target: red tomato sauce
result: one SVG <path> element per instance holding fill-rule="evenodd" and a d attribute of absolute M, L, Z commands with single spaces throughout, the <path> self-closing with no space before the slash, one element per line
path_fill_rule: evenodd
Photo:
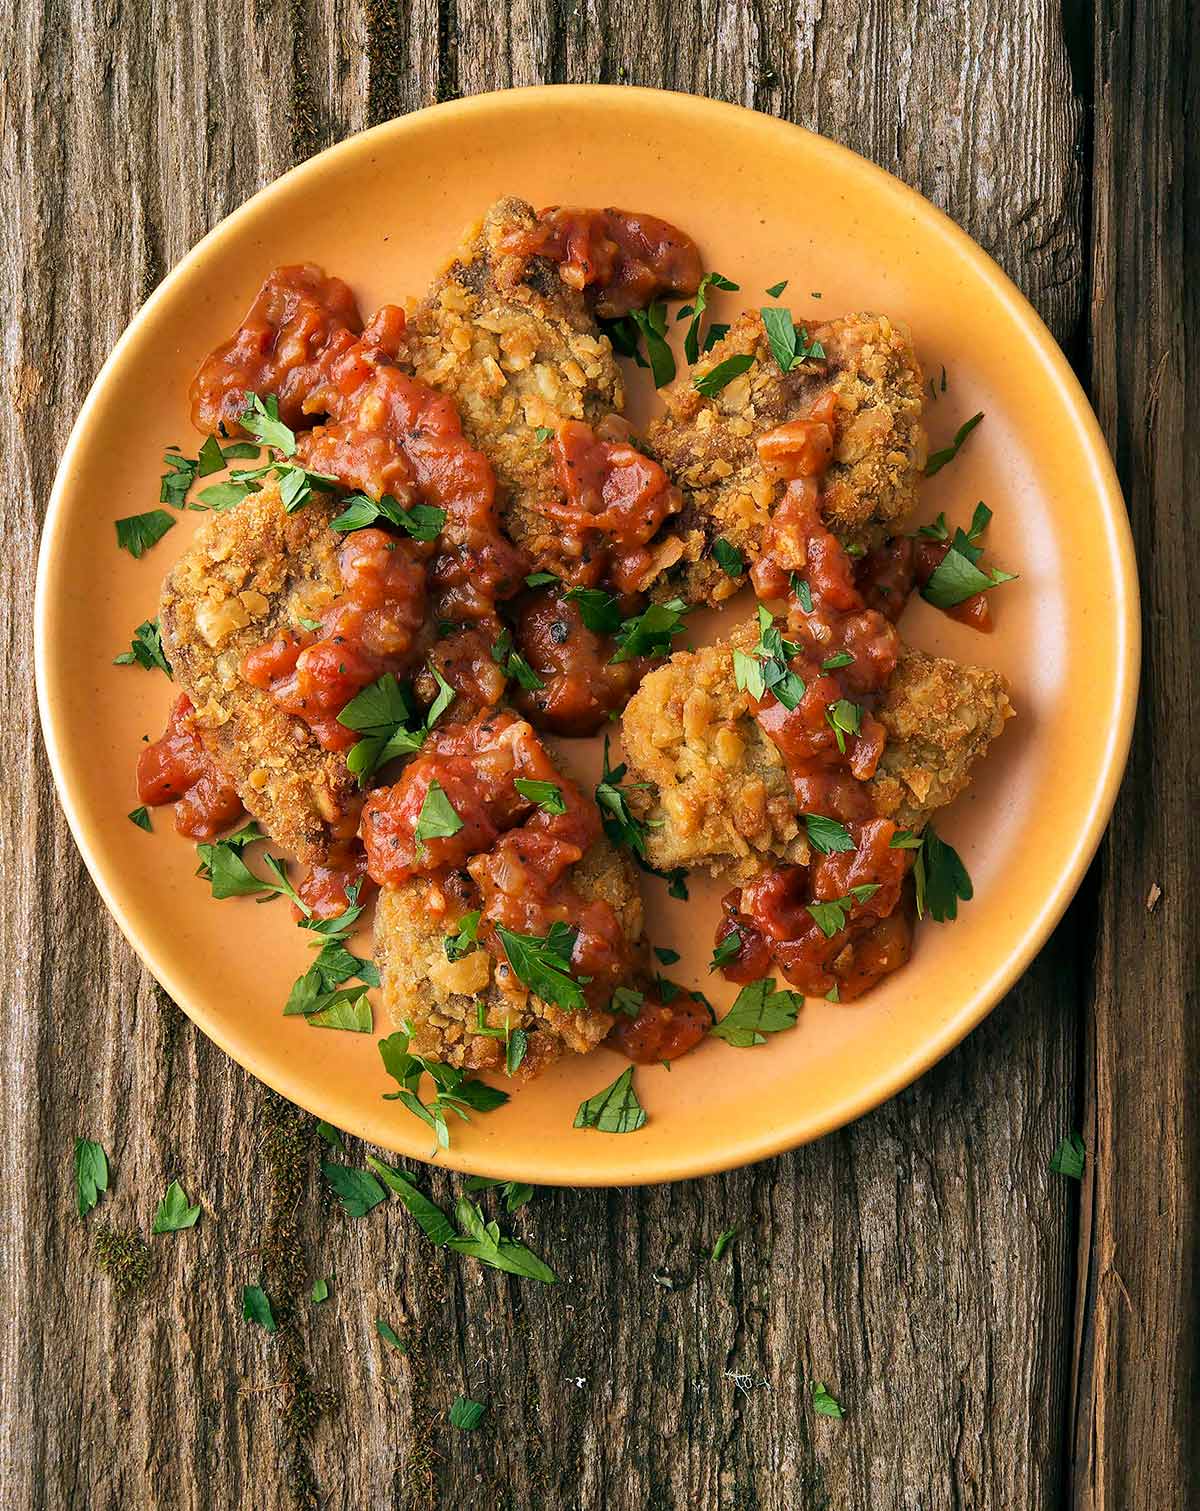
<path fill-rule="evenodd" d="M 750 575 L 760 601 L 786 603 L 787 666 L 804 685 L 790 693 L 791 709 L 769 689 L 753 703 L 757 722 L 783 755 L 800 812 L 834 819 L 847 828 L 855 849 L 823 855 L 815 849 L 810 865 L 778 867 L 727 894 L 717 942 L 737 934 L 738 954 L 722 968 L 728 979 L 747 983 L 775 971 L 803 992 L 849 999 L 907 959 L 907 914 L 896 912 L 913 851 L 889 847 L 896 826 L 877 817 L 869 786 L 886 743 L 885 729 L 871 713 L 894 671 L 901 648 L 891 606 L 912 588 L 911 552 L 880 553 L 868 572 L 856 572 L 852 558 L 820 520 L 820 479 L 833 455 L 833 395 L 827 395 L 806 419 L 792 421 L 761 437 L 757 448 L 767 470 L 787 480 L 786 491 L 767 529 L 763 553 Z M 844 908 L 822 911 L 825 929 L 809 906 L 844 900 Z M 873 889 L 855 898 L 852 887 Z"/>
<path fill-rule="evenodd" d="M 690 1051 L 706 1036 L 712 1024 L 712 1015 L 699 997 L 682 990 L 667 1000 L 663 993 L 647 990 L 636 1017 L 619 1016 L 606 1041 L 635 1063 L 652 1064 L 673 1060 Z"/>
<path fill-rule="evenodd" d="M 519 256 L 541 256 L 558 264 L 560 278 L 570 287 L 590 294 L 597 314 L 603 318 L 617 318 L 667 295 L 687 296 L 696 293 L 702 274 L 701 254 L 692 239 L 673 225 L 655 216 L 612 209 L 589 209 L 551 207 L 539 212 L 536 229 L 511 233 L 502 248 Z"/>
<path fill-rule="evenodd" d="M 478 939 L 501 963 L 508 960 L 496 926 L 544 939 L 557 921 L 577 930 L 569 967 L 582 984 L 588 1005 L 602 1009 L 630 970 L 631 953 L 615 911 L 606 901 L 585 899 L 572 885 L 572 869 L 602 832 L 597 809 L 572 782 L 561 775 L 528 724 L 509 712 L 484 712 L 468 723 L 437 728 L 394 786 L 375 790 L 366 801 L 361 828 L 370 876 L 378 883 L 395 885 L 418 875 L 432 878 L 444 894 L 456 896 L 463 912 L 481 910 Z M 453 833 L 417 838 L 421 817 L 434 782 L 439 786 L 460 825 Z M 560 791 L 565 813 L 550 813 L 515 788 L 517 779 L 550 782 Z"/>
<path fill-rule="evenodd" d="M 193 706 L 186 695 L 180 695 L 171 711 L 164 734 L 140 752 L 136 774 L 138 795 L 142 804 L 152 807 L 175 803 L 175 827 L 181 835 L 199 841 L 209 841 L 236 822 L 245 812 L 237 793 L 204 748 L 193 722 Z"/>
<path fill-rule="evenodd" d="M 611 636 L 598 634 L 586 626 L 576 603 L 554 588 L 526 595 L 520 602 L 515 616 L 514 635 L 516 646 L 543 685 L 536 689 L 519 688 L 513 700 L 536 727 L 561 735 L 579 737 L 593 734 L 607 725 L 611 716 L 622 710 L 653 662 L 648 658 L 632 658 L 612 665 L 615 643 Z"/>

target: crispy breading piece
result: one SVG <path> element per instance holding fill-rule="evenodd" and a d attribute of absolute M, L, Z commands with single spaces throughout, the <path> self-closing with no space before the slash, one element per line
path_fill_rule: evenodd
<path fill-rule="evenodd" d="M 489 457 L 502 489 L 505 533 L 534 557 L 556 550 L 562 528 L 539 510 L 539 499 L 562 496 L 552 451 L 534 432 L 540 427 L 554 428 L 559 420 L 578 419 L 593 424 L 624 407 L 623 383 L 608 339 L 601 332 L 582 295 L 564 285 L 554 264 L 542 258 L 523 259 L 498 250 L 505 235 L 537 224 L 532 207 L 517 198 L 497 200 L 410 318 L 408 346 L 416 375 L 455 400 L 468 438 Z"/>
<path fill-rule="evenodd" d="M 740 880 L 755 873 L 768 858 L 803 864 L 809 851 L 782 756 L 749 712 L 749 696 L 736 687 L 731 649 L 749 650 L 756 640 L 757 627 L 745 626 L 726 641 L 695 652 L 680 652 L 646 678 L 622 718 L 622 742 L 629 769 L 630 790 L 629 807 L 647 823 L 648 861 L 658 869 L 705 866 Z M 967 784 L 971 769 L 1013 713 L 1005 680 L 996 673 L 905 649 L 877 716 L 887 729 L 888 741 L 872 786 L 879 812 L 903 828 L 920 829 L 935 809 L 951 801 Z"/>
<path fill-rule="evenodd" d="M 228 512 L 211 515 L 164 582 L 160 606 L 163 644 L 176 680 L 195 706 L 195 725 L 210 753 L 233 783 L 247 809 L 277 843 L 310 864 L 324 860 L 331 840 L 330 827 L 358 794 L 355 779 L 347 769 L 344 755 L 324 751 L 304 723 L 280 711 L 264 692 L 244 681 L 238 672 L 243 655 L 285 627 L 316 618 L 343 588 L 338 563 L 339 537 L 327 527 L 338 508 L 315 497 L 298 513 L 286 514 L 275 479 L 267 478 L 262 489 Z"/>
<path fill-rule="evenodd" d="M 505 1040 L 477 1032 L 477 1003 L 484 1003 L 487 1027 L 525 1030 L 529 1037 L 527 1053 L 517 1075 L 527 1080 L 566 1052 L 587 1053 L 603 1039 L 615 1020 L 603 1011 L 567 1012 L 530 994 L 509 969 L 481 947 L 453 963 L 446 958 L 444 937 L 455 928 L 445 923 L 446 900 L 434 881 L 415 877 L 401 885 L 382 888 L 375 915 L 375 957 L 381 973 L 384 1006 L 396 1022 L 412 1026 L 412 1052 L 459 1067 L 484 1070 L 504 1067 Z M 586 900 L 603 899 L 613 907 L 627 939 L 635 945 L 641 940 L 643 924 L 642 904 L 633 867 L 603 838 L 597 841 L 572 871 L 572 884 Z"/>
<path fill-rule="evenodd" d="M 684 568 L 672 573 L 666 588 L 692 601 L 719 602 L 738 587 L 709 554 L 716 538 L 725 537 L 752 562 L 761 554 L 763 532 L 785 484 L 765 474 L 756 450 L 757 437 L 783 423 L 809 414 L 817 400 L 832 389 L 836 399 L 834 459 L 823 480 L 822 512 L 829 527 L 847 544 L 868 547 L 894 533 L 916 504 L 916 490 L 926 459 L 926 439 L 922 424 L 923 377 L 907 331 L 883 315 L 849 314 L 810 330 L 810 338 L 822 342 L 828 361 L 803 363 L 785 375 L 772 354 L 759 312 L 747 310 L 695 368 L 665 391 L 666 412 L 649 427 L 645 446 L 684 492 L 684 510 L 664 527 L 679 540 Z M 753 365 L 709 399 L 696 390 L 694 380 L 730 357 L 752 355 Z"/>

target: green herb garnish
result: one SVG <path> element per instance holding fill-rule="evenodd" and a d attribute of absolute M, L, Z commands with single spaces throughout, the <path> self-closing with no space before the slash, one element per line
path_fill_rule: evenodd
<path fill-rule="evenodd" d="M 447 960 L 454 962 L 472 953 L 478 948 L 477 932 L 481 916 L 479 909 L 464 915 L 460 920 L 457 932 L 444 936 L 443 947 Z"/>
<path fill-rule="evenodd" d="M 457 1068 L 413 1054 L 409 1049 L 410 1035 L 403 1030 L 399 1030 L 377 1043 L 386 1072 L 399 1082 L 401 1090 L 383 1094 L 385 1100 L 397 1100 L 434 1131 L 438 1146 L 449 1148 L 450 1138 L 446 1114 L 452 1112 L 465 1121 L 469 1120 L 467 1109 L 484 1112 L 492 1110 L 508 1101 L 508 1094 L 472 1078 Z M 435 1086 L 434 1100 L 428 1104 L 421 1100 L 417 1090 L 424 1073 L 430 1074 Z"/>
<path fill-rule="evenodd" d="M 472 1431 L 477 1428 L 487 1408 L 485 1405 L 460 1395 L 451 1406 L 449 1416 L 450 1425 L 462 1431 Z"/>
<path fill-rule="evenodd" d="M 1081 1136 L 1077 1133 L 1071 1133 L 1060 1142 L 1049 1163 L 1049 1171 L 1078 1180 L 1082 1178 L 1086 1162 L 1086 1150 Z"/>
<path fill-rule="evenodd" d="M 973 887 L 966 869 L 956 851 L 938 837 L 932 825 L 928 825 L 923 832 L 914 867 L 918 918 L 924 918 L 926 911 L 936 921 L 953 921 L 957 916 L 957 901 L 970 901 L 973 896 Z"/>
<path fill-rule="evenodd" d="M 796 329 L 790 309 L 776 307 L 763 307 L 760 312 L 771 350 L 782 372 L 786 374 L 798 365 L 813 360 L 825 360 L 826 354 L 820 341 L 809 339 L 807 330 L 803 327 Z"/>
<path fill-rule="evenodd" d="M 153 832 L 151 820 L 147 807 L 141 806 L 127 814 L 128 819 L 141 829 L 147 832 Z"/>
<path fill-rule="evenodd" d="M 729 1012 L 708 1031 L 711 1036 L 719 1038 L 736 1047 L 752 1047 L 766 1043 L 765 1035 L 794 1027 L 804 999 L 800 994 L 789 990 L 776 991 L 774 978 L 767 978 L 753 982 L 742 988 Z"/>
<path fill-rule="evenodd" d="M 813 1382 L 812 1387 L 814 1409 L 819 1414 L 838 1419 L 844 1418 L 844 1411 L 840 1404 L 833 1396 L 828 1393 L 824 1384 L 819 1382 Z"/>
<path fill-rule="evenodd" d="M 328 1299 L 330 1293 L 328 1282 L 325 1278 L 318 1278 L 313 1284 L 310 1297 L 312 1304 L 319 1304 Z"/>
<path fill-rule="evenodd" d="M 713 553 L 719 565 L 728 577 L 735 579 L 742 575 L 746 568 L 744 556 L 740 549 L 722 536 L 714 542 Z"/>
<path fill-rule="evenodd" d="M 350 1217 L 360 1218 L 385 1199 L 385 1192 L 373 1175 L 368 1172 L 332 1162 L 323 1160 L 320 1168 Z"/>
<path fill-rule="evenodd" d="M 402 1354 L 407 1354 L 408 1350 L 405 1343 L 386 1320 L 376 1317 L 376 1328 L 379 1336 Z"/>
<path fill-rule="evenodd" d="M 665 655 L 670 652 L 672 637 L 682 632 L 684 616 L 689 612 L 688 606 L 679 598 L 660 603 L 653 603 L 642 613 L 622 622 L 617 633 L 618 648 L 609 661 L 614 664 L 638 657 L 651 657 Z"/>
<path fill-rule="evenodd" d="M 461 829 L 463 824 L 440 783 L 435 780 L 429 784 L 414 829 L 414 838 L 419 846 L 431 839 L 451 837 Z"/>
<path fill-rule="evenodd" d="M 719 1261 L 730 1244 L 738 1234 L 739 1230 L 736 1226 L 723 1230 L 718 1236 L 713 1246 L 710 1257 L 711 1263 Z"/>
<path fill-rule="evenodd" d="M 858 735 L 860 729 L 862 713 L 861 707 L 846 699 L 840 699 L 826 709 L 826 719 L 833 730 L 839 752 L 844 754 L 846 749 L 845 738 L 846 734 Z"/>
<path fill-rule="evenodd" d="M 561 788 L 552 782 L 517 777 L 514 781 L 514 787 L 517 792 L 546 812 L 553 815 L 566 814 L 567 806 Z"/>
<path fill-rule="evenodd" d="M 710 973 L 719 969 L 740 955 L 742 942 L 742 937 L 739 930 L 735 926 L 728 934 L 724 936 L 718 945 L 714 948 L 709 966 Z"/>
<path fill-rule="evenodd" d="M 295 433 L 279 419 L 278 398 L 271 393 L 263 397 L 251 391 L 246 391 L 246 408 L 239 417 L 240 425 L 263 446 L 268 446 L 280 452 L 285 458 L 294 455 L 296 448 Z"/>
<path fill-rule="evenodd" d="M 656 300 L 645 310 L 631 311 L 631 317 L 645 340 L 647 354 L 655 388 L 660 388 L 674 380 L 676 372 L 675 358 L 666 339 L 666 305 Z"/>
<path fill-rule="evenodd" d="M 679 953 L 673 949 L 655 946 L 654 953 L 660 962 L 665 965 L 670 965 L 678 962 L 681 958 Z"/>
<path fill-rule="evenodd" d="M 578 930 L 561 922 L 554 922 L 547 936 L 520 935 L 496 924 L 496 933 L 503 947 L 507 961 L 517 978 L 542 1000 L 553 1003 L 566 1011 L 581 1011 L 586 1005 L 582 986 L 570 973 L 571 956 Z"/>
<path fill-rule="evenodd" d="M 276 1333 L 277 1326 L 268 1296 L 260 1285 L 243 1286 L 243 1319 L 257 1323 L 268 1333 Z"/>
<path fill-rule="evenodd" d="M 755 360 L 752 353 L 734 355 L 724 359 L 706 372 L 693 378 L 693 388 L 706 398 L 714 398 L 732 381 L 749 370 L 753 365 Z"/>
<path fill-rule="evenodd" d="M 629 807 L 627 793 L 637 787 L 647 787 L 645 783 L 634 784 L 627 788 L 622 785 L 627 769 L 627 763 L 622 762 L 617 768 L 609 768 L 609 737 L 605 735 L 602 778 L 595 790 L 595 800 L 600 810 L 602 825 L 610 842 L 618 847 L 624 846 L 640 857 L 646 856 L 646 824 L 634 816 Z"/>
<path fill-rule="evenodd" d="M 821 815 L 810 814 L 803 816 L 809 841 L 822 854 L 853 851 L 856 847 L 853 839 L 848 830 L 842 823 Z"/>
<path fill-rule="evenodd" d="M 158 509 L 152 511 L 116 520 L 115 524 L 118 547 L 127 550 L 133 557 L 138 559 L 164 536 L 175 524 L 175 518 L 165 510 Z"/>
<path fill-rule="evenodd" d="M 767 288 L 765 291 L 769 298 L 778 298 L 786 288 L 789 280 L 785 279 Z"/>
<path fill-rule="evenodd" d="M 586 627 L 595 633 L 603 635 L 614 635 L 621 626 L 621 614 L 617 599 L 602 589 L 582 588 L 575 587 L 568 590 L 564 598 L 577 605 L 581 619 Z"/>
<path fill-rule="evenodd" d="M 197 1222 L 201 1209 L 199 1204 L 191 1205 L 178 1180 L 172 1180 L 153 1220 L 152 1233 L 157 1234 L 179 1231 L 193 1227 Z"/>
<path fill-rule="evenodd" d="M 847 926 L 848 916 L 855 902 L 866 903 L 880 888 L 880 884 L 864 884 L 850 887 L 849 893 L 845 896 L 827 901 L 818 901 L 807 905 L 807 909 L 826 938 L 831 938 Z"/>
<path fill-rule="evenodd" d="M 109 1169 L 105 1151 L 99 1143 L 77 1137 L 75 1144 L 75 1166 L 78 1216 L 83 1217 L 96 1206 L 100 1193 L 107 1190 Z"/>
<path fill-rule="evenodd" d="M 684 342 L 685 359 L 690 364 L 696 363 L 699 357 L 700 349 L 699 335 L 702 318 L 707 308 L 708 291 L 710 287 L 726 291 L 738 291 L 739 286 L 716 272 L 710 272 L 703 276 L 698 287 L 694 303 L 686 308 L 691 318 Z M 680 310 L 680 318 L 685 313 Z"/>
<path fill-rule="evenodd" d="M 135 630 L 130 649 L 114 657 L 114 665 L 137 664 L 148 670 L 158 668 L 171 678 L 173 674 L 162 647 L 161 631 L 158 619 L 145 621 Z"/>
<path fill-rule="evenodd" d="M 933 453 L 928 458 L 925 469 L 925 476 L 930 478 L 956 457 L 966 439 L 983 418 L 983 412 L 979 412 L 963 423 L 958 430 L 949 446 Z"/>
<path fill-rule="evenodd" d="M 406 510 L 389 494 L 375 501 L 364 494 L 348 496 L 343 502 L 343 512 L 330 522 L 330 528 L 341 533 L 346 533 L 369 526 L 381 518 L 418 541 L 434 542 L 446 524 L 446 511 L 430 505 L 416 504 Z"/>
<path fill-rule="evenodd" d="M 580 1104 L 573 1124 L 574 1128 L 587 1128 L 610 1133 L 627 1133 L 640 1129 L 646 1123 L 646 1114 L 639 1101 L 633 1083 L 634 1066 L 630 1065 L 613 1083 Z"/>

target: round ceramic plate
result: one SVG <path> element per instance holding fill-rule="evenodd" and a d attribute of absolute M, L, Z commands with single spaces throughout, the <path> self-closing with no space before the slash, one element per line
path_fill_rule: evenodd
<path fill-rule="evenodd" d="M 955 923 L 920 925 L 911 964 L 853 1006 L 809 999 L 795 1029 L 748 1050 L 709 1040 L 671 1068 L 639 1067 L 635 1079 L 649 1122 L 628 1136 L 572 1129 L 577 1104 L 613 1080 L 625 1063 L 607 1048 L 557 1065 L 498 1110 L 459 1125 L 439 1162 L 483 1174 L 556 1184 L 630 1184 L 699 1175 L 758 1159 L 827 1133 L 907 1085 L 975 1026 L 1022 972 L 1062 913 L 1092 856 L 1114 799 L 1129 742 L 1138 660 L 1136 580 L 1123 502 L 1097 422 L 1051 335 L 997 266 L 940 212 L 885 172 L 824 139 L 758 114 L 704 100 L 629 88 L 565 87 L 482 96 L 426 110 L 363 134 L 306 163 L 252 199 L 187 256 L 146 304 L 104 367 L 79 418 L 57 477 L 41 548 L 36 615 L 39 700 L 51 763 L 72 829 L 103 898 L 149 969 L 199 1026 L 262 1081 L 341 1128 L 411 1157 L 430 1156 L 430 1131 L 392 1100 L 373 1036 L 315 1029 L 280 1014 L 290 983 L 312 958 L 282 904 L 212 900 L 166 809 L 155 811 L 153 836 L 133 826 L 134 766 L 142 737 L 158 735 L 175 691 L 160 673 L 112 664 L 140 621 L 155 616 L 159 582 L 202 516 L 188 514 L 139 562 L 116 548 L 113 520 L 156 507 L 163 446 L 197 447 L 185 407 L 188 383 L 203 354 L 235 328 L 265 275 L 277 264 L 314 260 L 350 282 L 364 311 L 420 295 L 468 225 L 499 195 L 515 193 L 535 203 L 614 204 L 651 211 L 681 225 L 699 241 L 706 263 L 742 286 L 714 309 L 719 320 L 785 277 L 798 324 L 849 310 L 880 310 L 910 325 L 926 372 L 948 377 L 926 409 L 931 448 L 944 445 L 967 416 L 986 413 L 957 460 L 924 486 L 920 518 L 966 523 L 980 498 L 994 509 L 987 558 L 1021 576 L 995 594 L 996 632 L 985 637 L 914 601 L 901 626 L 909 644 L 1004 672 L 1018 713 L 938 830 L 962 853 L 976 890 Z M 707 974 L 719 886 L 695 883 L 687 904 L 646 882 L 650 939 L 682 955 L 671 976 L 709 991 L 721 1011 L 736 993 Z M 753 610 L 746 595 L 692 626 L 691 644 L 728 630 Z M 596 769 L 594 741 L 566 756 L 581 775 Z"/>

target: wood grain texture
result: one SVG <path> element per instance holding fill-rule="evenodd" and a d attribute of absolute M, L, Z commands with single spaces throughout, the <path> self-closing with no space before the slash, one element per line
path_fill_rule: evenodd
<path fill-rule="evenodd" d="M 10 1024 L 0 1175 L 0 1478 L 11 1506 L 737 1508 L 868 1511 L 1054 1507 L 1065 1503 L 1078 1192 L 1045 1170 L 1050 1150 L 1078 1117 L 1081 1026 L 1094 997 L 1101 1009 L 1091 1061 L 1101 1150 L 1125 1149 L 1126 1128 L 1102 1120 L 1156 1072 L 1115 1058 L 1143 998 L 1119 973 L 1141 945 L 1140 878 L 1107 863 L 1019 987 L 972 1038 L 913 1089 L 840 1135 L 745 1172 L 643 1192 L 540 1192 L 515 1225 L 564 1280 L 544 1290 L 434 1251 L 395 1204 L 349 1220 L 319 1182 L 314 1124 L 267 1092 L 199 1035 L 141 969 L 101 907 L 58 811 L 36 733 L 28 620 L 34 548 L 56 458 L 99 363 L 150 289 L 214 222 L 293 163 L 362 126 L 455 94 L 552 79 L 630 82 L 691 90 L 764 108 L 830 134 L 918 186 L 995 254 L 1066 342 L 1088 310 L 1083 205 L 1084 112 L 1055 6 L 988 0 L 753 3 L 749 0 L 519 0 L 508 10 L 476 0 L 268 0 L 126 5 L 38 0 L 1 13 L 11 50 L 0 105 L 7 173 L 0 183 L 5 308 L 3 454 L 10 504 L 3 598 L 4 857 L 10 897 L 1 924 Z M 1110 1380 L 1148 1345 L 1104 1279 L 1108 1309 L 1086 1333 L 1097 1386 L 1082 1396 L 1076 1434 L 1094 1419 L 1106 1508 L 1143 1505 L 1120 1495 L 1138 1457 L 1179 1447 L 1183 1409 L 1134 1438 L 1116 1419 Z M 90 1249 L 99 1218 L 146 1235 L 162 1189 L 177 1174 L 206 1210 L 192 1233 L 152 1240 L 156 1274 L 144 1300 L 121 1304 Z M 1183 1165 L 1173 1167 L 1172 1249 L 1119 1258 L 1147 1329 L 1195 1321 L 1185 1307 L 1158 1312 L 1164 1268 L 1184 1262 L 1189 1207 Z M 103 1141 L 115 1170 L 103 1211 L 80 1223 L 71 1204 L 71 1148 L 77 1133 Z M 1117 168 L 1143 129 L 1128 92 L 1114 103 L 1106 258 L 1128 255 Z M 1094 1183 L 1092 1230 L 1145 1246 L 1150 1188 L 1123 1197 Z M 1183 472 L 1179 431 L 1134 500 L 1143 539 L 1150 539 Z M 1140 457 L 1146 374 L 1130 380 L 1112 362 L 1110 434 Z M 286 1325 L 273 1339 L 240 1319 L 240 1286 L 263 1278 Z M 1180 633 L 1184 578 L 1159 556 L 1162 657 Z M 1167 881 L 1156 956 L 1183 985 L 1182 924 Z M 493 1403 L 485 1432 L 456 1434 L 444 1414 L 459 1391 Z M 849 1410 L 842 1423 L 813 1416 L 810 1382 L 824 1379 Z M 1180 751 L 1144 720 L 1138 731 L 1141 770 Z M 1181 413 L 1183 346 L 1175 345 L 1157 402 Z M 1181 127 L 1179 102 L 1157 106 L 1160 155 Z M 1177 698 L 1178 663 L 1166 662 L 1148 692 Z M 1138 1485 L 1167 1486 L 1168 1461 L 1149 1456 Z M 314 1277 L 331 1275 L 331 1300 L 314 1309 L 304 1300 Z M 718 1231 L 743 1230 L 719 1265 L 706 1258 Z M 1127 20 L 1117 17 L 1107 56 L 1116 77 Z M 1144 1158 L 1148 1111 L 1133 1129 L 1127 1160 Z M 1145 795 L 1126 801 L 1126 832 L 1147 820 Z M 378 1338 L 376 1316 L 406 1338 L 404 1356 Z M 1165 868 L 1171 809 L 1152 817 Z M 437 1173 L 426 1184 L 445 1204 L 460 1184 Z M 1182 1006 L 1169 1048 L 1184 1076 Z M 1186 705 L 1175 704 L 1171 740 L 1186 739 Z"/>
<path fill-rule="evenodd" d="M 1200 899 L 1196 813 L 1200 653 L 1192 612 L 1199 583 L 1190 543 L 1200 479 L 1193 420 L 1200 393 L 1200 173 L 1194 115 L 1200 91 L 1200 14 L 1195 7 L 1160 5 L 1153 16 L 1123 0 L 1104 0 L 1096 23 L 1094 237 L 1090 327 L 1092 392 L 1126 490 L 1140 567 L 1144 648 L 1141 700 L 1129 770 L 1102 853 L 1095 1001 L 1086 1046 L 1087 1126 L 1095 1160 L 1085 1196 L 1080 1380 L 1073 1433 L 1074 1506 L 1093 1511 L 1145 1505 L 1172 1511 L 1200 1504 L 1198 1192 L 1200 1188 L 1200 1108 L 1198 1104 L 1200 943 L 1194 923 Z M 1162 893 L 1152 912 L 1146 906 L 1153 887 Z"/>

